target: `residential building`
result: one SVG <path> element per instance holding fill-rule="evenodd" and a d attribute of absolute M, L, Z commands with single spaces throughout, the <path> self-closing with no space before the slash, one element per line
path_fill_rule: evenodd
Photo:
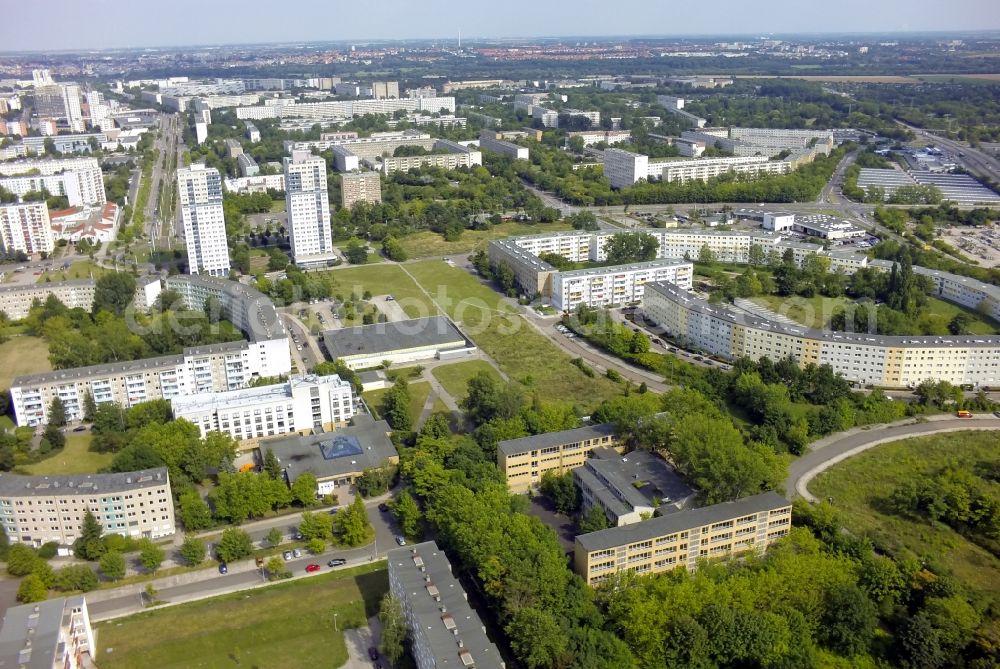
<path fill-rule="evenodd" d="M 256 120 L 268 118 L 299 118 L 308 119 L 314 122 L 331 122 L 369 114 L 393 115 L 396 111 L 444 113 L 455 114 L 455 97 L 424 97 L 420 98 L 386 99 L 380 100 L 368 99 L 306 103 L 296 103 L 290 100 L 288 104 L 236 107 L 237 118 Z"/>
<path fill-rule="evenodd" d="M 196 141 L 197 144 L 203 144 L 207 140 L 208 134 L 208 124 L 203 121 L 196 121 L 194 125 Z"/>
<path fill-rule="evenodd" d="M 246 121 L 245 124 L 245 134 L 248 140 L 252 143 L 256 143 L 261 141 L 261 136 L 259 131 L 253 123 Z"/>
<path fill-rule="evenodd" d="M 621 449 L 614 424 L 607 423 L 588 426 L 556 432 L 545 433 L 499 442 L 497 446 L 497 461 L 500 471 L 504 473 L 509 491 L 516 494 L 525 493 L 539 485 L 544 473 L 562 474 L 582 466 L 595 448 Z"/>
<path fill-rule="evenodd" d="M 223 181 L 224 189 L 229 192 L 245 193 L 266 192 L 269 190 L 285 191 L 285 175 L 282 173 L 278 174 L 259 175 L 251 177 L 228 178 Z"/>
<path fill-rule="evenodd" d="M 627 130 L 588 130 L 586 131 L 575 131 L 567 133 L 568 138 L 579 138 L 582 140 L 584 147 L 590 146 L 596 144 L 605 143 L 611 145 L 631 141 L 631 132 Z"/>
<path fill-rule="evenodd" d="M 342 207 L 349 208 L 361 201 L 373 204 L 381 203 L 382 199 L 381 192 L 381 175 L 377 172 L 348 172 L 341 175 L 341 185 Z"/>
<path fill-rule="evenodd" d="M 680 478 L 672 467 L 660 456 L 650 451 L 636 450 L 623 455 L 611 448 L 599 447 L 593 449 L 581 466 L 572 469 L 574 480 L 581 493 L 582 513 L 594 507 L 600 508 L 605 514 L 611 526 L 621 526 L 649 519 L 658 514 L 662 515 L 682 509 L 694 498 L 695 491 Z"/>
<path fill-rule="evenodd" d="M 479 615 L 469 604 L 467 594 L 454 574 L 446 554 L 432 540 L 411 546 L 390 550 L 387 555 L 390 592 L 400 604 L 410 632 L 412 656 L 418 669 L 504 669 L 505 665 L 496 646 L 489 640 Z"/>
<path fill-rule="evenodd" d="M 762 156 L 711 158 L 684 159 L 655 163 L 661 170 L 660 179 L 667 182 L 697 180 L 705 180 L 731 172 L 756 175 L 769 174 L 784 174 L 791 170 L 790 164 L 785 161 L 774 161 Z M 649 167 L 653 168 L 655 164 L 650 162 Z"/>
<path fill-rule="evenodd" d="M 27 152 L 33 154 L 41 156 L 46 153 L 45 142 L 51 141 L 54 149 L 62 154 L 83 153 L 88 153 L 92 151 L 95 145 L 99 148 L 108 141 L 108 136 L 103 132 L 60 135 L 50 137 L 24 137 L 21 142 L 26 148 Z"/>
<path fill-rule="evenodd" d="M 529 160 L 529 149 L 510 142 L 503 141 L 499 139 L 500 133 L 489 130 L 482 130 L 479 135 L 479 145 L 482 150 L 490 151 L 518 159 Z"/>
<path fill-rule="evenodd" d="M 341 361 L 354 370 L 378 367 L 385 361 L 397 364 L 433 359 L 467 355 L 475 351 L 475 345 L 462 334 L 451 320 L 444 316 L 429 317 L 323 331 L 323 343 L 332 360 Z"/>
<path fill-rule="evenodd" d="M 628 571 L 641 575 L 665 572 L 680 567 L 693 571 L 697 568 L 699 560 L 725 558 L 750 553 L 761 553 L 770 545 L 788 534 L 791 527 L 791 503 L 773 491 L 730 502 L 668 514 L 643 521 L 576 536 L 574 555 L 574 569 L 589 585 L 594 586 L 621 572 Z"/>
<path fill-rule="evenodd" d="M 162 95 L 185 96 L 230 95 L 242 95 L 247 88 L 242 80 L 215 78 L 215 80 L 193 81 L 175 81 L 159 84 L 159 91 Z"/>
<path fill-rule="evenodd" d="M 55 245 L 47 207 L 44 201 L 0 205 L 0 252 L 10 255 L 20 252 L 30 255 L 41 253 L 52 253 Z"/>
<path fill-rule="evenodd" d="M 101 524 L 104 534 L 119 534 L 127 537 L 156 539 L 174 534 L 175 526 L 173 502 L 167 469 L 161 467 L 132 472 L 101 474 L 36 476 L 23 476 L 0 472 L 0 509 L 4 530 L 12 543 L 23 543 L 37 548 L 49 542 L 55 542 L 62 546 L 70 546 L 80 535 L 85 514 L 89 510 Z"/>
<path fill-rule="evenodd" d="M 596 307 L 637 304 L 642 300 L 644 284 L 654 281 L 668 281 L 688 289 L 692 286 L 693 266 L 691 262 L 672 259 L 662 259 L 648 262 L 589 269 L 563 271 L 552 274 L 551 289 L 552 305 L 559 310 L 571 312 L 580 304 Z"/>
<path fill-rule="evenodd" d="M 222 200 L 221 176 L 216 168 L 208 168 L 202 163 L 192 163 L 189 167 L 177 169 L 178 192 L 188 258 L 188 273 L 226 277 L 231 272 Z"/>
<path fill-rule="evenodd" d="M 203 436 L 212 431 L 223 432 L 242 442 L 289 433 L 308 433 L 315 429 L 329 430 L 346 425 L 354 414 L 356 400 L 351 384 L 337 376 L 295 376 L 283 383 L 219 392 L 209 392 L 171 398 L 172 413 L 175 419 L 184 418 L 198 426 Z"/>
<path fill-rule="evenodd" d="M 412 98 L 435 97 L 437 93 L 434 87 L 430 86 L 425 86 L 421 87 L 417 87 L 408 89 L 405 92 L 407 98 Z"/>
<path fill-rule="evenodd" d="M 103 176 L 97 159 L 90 157 L 21 160 L 0 163 L 0 187 L 4 188 L 15 195 L 22 196 L 29 192 L 46 190 L 52 195 L 66 196 L 70 206 L 93 205 L 103 205 L 106 201 Z"/>
<path fill-rule="evenodd" d="M 91 312 L 94 298 L 95 282 L 91 279 L 80 279 L 59 282 L 19 285 L 0 285 L 0 310 L 13 320 L 26 318 L 33 303 L 37 300 L 43 302 L 52 294 L 70 309 L 80 308 Z"/>
<path fill-rule="evenodd" d="M 236 158 L 244 153 L 242 146 L 238 140 L 231 138 L 225 140 L 227 157 Z"/>
<path fill-rule="evenodd" d="M 237 162 L 238 168 L 242 177 L 254 177 L 258 175 L 260 171 L 259 167 L 253 157 L 248 154 L 240 152 L 237 158 Z"/>
<path fill-rule="evenodd" d="M 304 473 L 314 474 L 317 484 L 317 497 L 336 493 L 338 488 L 349 488 L 366 470 L 385 468 L 399 463 L 398 454 L 389 436 L 393 430 L 384 419 L 376 421 L 368 414 L 359 414 L 354 417 L 350 426 L 339 428 L 329 433 L 319 429 L 312 434 L 304 436 L 288 436 L 264 440 L 258 444 L 262 455 L 271 450 L 275 455 L 290 485 Z"/>
<path fill-rule="evenodd" d="M 444 154 L 430 154 L 417 156 L 385 157 L 365 162 L 374 169 L 380 170 L 383 174 L 387 175 L 397 171 L 406 171 L 413 168 L 428 166 L 440 167 L 449 170 L 461 167 L 471 167 L 482 164 L 482 155 L 480 151 L 471 148 L 460 143 L 442 139 L 436 139 L 434 143 L 433 149 L 443 149 L 449 152 Z"/>
<path fill-rule="evenodd" d="M 325 159 L 305 151 L 293 150 L 291 157 L 284 158 L 286 204 L 292 259 L 298 265 L 334 262 L 336 258 L 333 248 L 326 166 Z"/>
<path fill-rule="evenodd" d="M 601 123 L 600 111 L 590 111 L 568 108 L 564 108 L 559 113 L 560 116 L 567 116 L 571 119 L 576 118 L 586 119 L 590 123 L 590 127 L 595 128 L 599 128 Z"/>
<path fill-rule="evenodd" d="M 11 607 L 6 610 L 0 635 L 0 666 L 15 667 L 22 669 L 82 669 L 95 666 L 96 646 L 85 597 L 81 594 Z"/>
<path fill-rule="evenodd" d="M 374 81 L 371 86 L 372 96 L 376 99 L 396 99 L 400 98 L 398 81 Z M 433 95 L 425 97 L 432 97 Z"/>

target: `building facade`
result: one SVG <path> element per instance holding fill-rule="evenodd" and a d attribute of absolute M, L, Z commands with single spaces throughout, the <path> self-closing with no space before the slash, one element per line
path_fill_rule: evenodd
<path fill-rule="evenodd" d="M 101 205 L 106 202 L 103 175 L 97 159 L 88 157 L 22 160 L 0 163 L 0 186 L 18 196 L 22 196 L 29 192 L 46 190 L 52 195 L 66 196 L 70 206 Z"/>
<path fill-rule="evenodd" d="M 217 277 L 229 276 L 231 266 L 229 258 L 222 199 L 221 177 L 217 169 L 205 167 L 203 163 L 193 163 L 190 167 L 177 169 L 178 191 L 188 257 L 188 271 L 192 274 L 206 274 Z"/>
<path fill-rule="evenodd" d="M 489 130 L 482 130 L 479 136 L 479 145 L 481 149 L 509 156 L 515 159 L 519 159 L 528 160 L 530 155 L 528 148 L 520 146 L 516 144 L 499 139 L 499 133 Z"/>
<path fill-rule="evenodd" d="M 499 442 L 497 446 L 497 462 L 500 470 L 504 473 L 510 492 L 519 494 L 527 492 L 540 484 L 542 476 L 547 472 L 562 474 L 582 466 L 593 450 L 600 447 L 620 449 L 615 427 L 611 424 L 600 424 L 568 430 L 541 434 Z"/>
<path fill-rule="evenodd" d="M 54 296 L 70 309 L 81 308 L 89 312 L 94 304 L 95 280 L 79 279 L 60 282 L 7 286 L 0 286 L 0 310 L 13 320 L 26 318 L 35 300 L 43 303 L 50 295 Z"/>
<path fill-rule="evenodd" d="M 292 257 L 296 264 L 332 261 L 336 257 L 333 249 L 326 167 L 325 160 L 304 151 L 294 150 L 291 157 L 284 158 L 286 206 Z"/>
<path fill-rule="evenodd" d="M 342 204 L 343 208 L 349 208 L 358 202 L 366 202 L 370 204 L 382 203 L 381 184 L 381 178 L 379 172 L 349 172 L 341 175 L 341 190 Z"/>
<path fill-rule="evenodd" d="M 70 546 L 79 537 L 86 512 L 90 511 L 101 524 L 104 534 L 117 534 L 129 537 L 154 539 L 175 534 L 173 502 L 167 468 L 159 468 L 123 473 L 55 476 L 22 476 L 6 473 L 0 474 L 0 510 L 4 530 L 12 543 L 21 543 L 37 547 L 53 541 L 62 546 Z"/>
<path fill-rule="evenodd" d="M 551 298 L 553 307 L 565 311 L 573 311 L 580 304 L 595 307 L 636 304 L 641 301 L 645 284 L 654 281 L 668 281 L 688 289 L 692 287 L 693 273 L 693 263 L 681 260 L 666 259 L 627 265 L 553 273 Z"/>
<path fill-rule="evenodd" d="M 97 653 L 85 596 L 79 595 L 12 607 L 6 610 L 0 635 L 0 665 L 28 669 L 82 669 L 95 666 L 94 657 Z"/>
<path fill-rule="evenodd" d="M 46 203 L 42 201 L 17 204 L 0 205 L 0 251 L 7 254 L 22 252 L 28 255 L 40 253 L 51 253 L 54 249 L 55 244 Z"/>

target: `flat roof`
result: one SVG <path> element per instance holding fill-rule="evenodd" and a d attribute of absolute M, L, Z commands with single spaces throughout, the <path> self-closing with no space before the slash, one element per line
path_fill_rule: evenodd
<path fill-rule="evenodd" d="M 52 669 L 60 653 L 71 653 L 72 649 L 60 646 L 59 633 L 64 624 L 64 619 L 73 608 L 83 608 L 85 604 L 84 596 L 73 596 L 17 606 L 8 608 L 4 615 L 3 626 L 0 630 L 0 666 L 22 669 Z M 67 619 L 65 626 L 70 627 Z M 95 649 L 89 649 L 93 655 Z"/>
<path fill-rule="evenodd" d="M 397 582 L 407 603 L 405 607 L 419 623 L 420 634 L 427 642 L 425 649 L 433 656 L 434 666 L 441 669 L 474 667 L 478 669 L 502 669 L 504 663 L 497 648 L 486 635 L 481 619 L 468 602 L 464 589 L 452 572 L 451 565 L 445 553 L 432 540 L 417 544 L 391 550 L 387 553 L 388 567 L 392 581 Z"/>
<path fill-rule="evenodd" d="M 673 513 L 637 523 L 611 528 L 577 536 L 576 541 L 577 545 L 588 552 L 607 549 L 691 529 L 742 516 L 791 506 L 790 502 L 776 492 L 771 491 L 729 502 Z"/>
<path fill-rule="evenodd" d="M 674 468 L 661 457 L 648 451 L 638 450 L 622 455 L 609 448 L 595 448 L 582 467 L 574 469 L 574 474 L 581 477 L 601 500 L 609 505 L 619 515 L 631 512 L 633 506 L 654 506 L 654 497 L 667 505 L 680 504 L 696 492 L 676 472 Z"/>
<path fill-rule="evenodd" d="M 434 317 L 388 322 L 323 331 L 323 340 L 333 359 L 363 355 L 372 355 L 435 346 L 453 348 L 468 344 L 467 340 L 452 322 L 446 316 L 432 316 Z"/>
<path fill-rule="evenodd" d="M 558 277 L 562 279 L 618 273 L 648 269 L 670 267 L 690 266 L 693 268 L 692 262 L 682 259 L 660 259 L 651 261 L 601 267 L 587 268 L 559 272 Z"/>
<path fill-rule="evenodd" d="M 545 433 L 514 439 L 499 442 L 497 446 L 500 452 L 508 456 L 516 455 L 547 447 L 563 445 L 581 441 L 604 437 L 614 437 L 618 435 L 615 425 L 611 423 L 603 423 L 562 431 Z"/>
<path fill-rule="evenodd" d="M 11 387 L 31 386 L 61 382 L 69 382 L 86 378 L 105 376 L 113 376 L 142 373 L 161 370 L 182 365 L 184 361 L 184 354 L 174 354 L 170 355 L 123 362 L 116 362 L 19 376 L 14 378 L 11 383 Z"/>
<path fill-rule="evenodd" d="M 7 473 L 0 473 L 0 497 L 50 496 L 61 490 L 66 494 L 86 494 L 90 492 L 104 494 L 129 491 L 141 487 L 168 484 L 168 473 L 165 467 L 130 472 L 99 474 L 33 476 L 23 476 Z"/>

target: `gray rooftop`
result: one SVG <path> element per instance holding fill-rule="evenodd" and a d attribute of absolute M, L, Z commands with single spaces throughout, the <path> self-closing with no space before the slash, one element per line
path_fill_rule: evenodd
<path fill-rule="evenodd" d="M 23 476 L 7 473 L 0 473 L 0 497 L 47 496 L 53 495 L 59 490 L 63 490 L 65 494 L 86 494 L 90 492 L 104 494 L 124 492 L 155 485 L 166 485 L 168 481 L 168 473 L 165 467 L 130 472 L 97 474 L 35 476 Z"/>
<path fill-rule="evenodd" d="M 307 436 L 293 436 L 262 440 L 259 446 L 262 453 L 268 450 L 273 452 L 288 475 L 290 482 L 306 471 L 311 472 L 320 480 L 384 466 L 389 458 L 399 456 L 388 435 L 392 430 L 385 420 L 374 421 L 371 417 L 362 414 L 354 417 L 351 426 Z"/>
<path fill-rule="evenodd" d="M 516 455 L 543 448 L 568 444 L 576 442 L 609 436 L 614 438 L 617 434 L 615 426 L 610 423 L 605 423 L 561 431 L 545 433 L 498 442 L 498 450 L 508 456 Z"/>
<path fill-rule="evenodd" d="M 369 355 L 436 346 L 454 348 L 466 344 L 467 340 L 450 320 L 442 315 L 426 318 L 380 323 L 369 325 L 323 331 L 323 341 L 333 359 L 361 355 Z"/>
<path fill-rule="evenodd" d="M 59 633 L 64 617 L 74 608 L 85 606 L 83 596 L 66 597 L 12 607 L 5 612 L 2 629 L 0 629 L 0 667 L 16 667 L 20 669 L 51 669 L 68 649 L 60 644 Z"/>
<path fill-rule="evenodd" d="M 391 550 L 387 554 L 390 581 L 398 582 L 407 608 L 419 622 L 420 633 L 426 640 L 434 660 L 434 666 L 440 669 L 474 667 L 478 669 L 501 669 L 505 666 L 497 648 L 486 635 L 481 619 L 468 603 L 465 591 L 453 574 L 447 556 L 432 540 L 415 545 Z"/>
<path fill-rule="evenodd" d="M 160 371 L 182 365 L 184 361 L 184 354 L 170 355 L 131 361 L 110 363 L 19 376 L 14 378 L 11 383 L 11 387 L 34 386 L 60 382 L 69 383 L 82 379 L 146 373 Z"/>
<path fill-rule="evenodd" d="M 792 504 L 779 494 L 772 491 L 725 503 L 673 513 L 637 523 L 611 528 L 577 536 L 576 543 L 584 550 L 589 552 L 611 548 L 687 530 L 738 517 L 771 510 L 788 507 Z"/>
<path fill-rule="evenodd" d="M 0 293 L 11 293 L 46 292 L 51 293 L 63 288 L 94 288 L 96 284 L 93 279 L 74 279 L 65 281 L 42 283 L 23 285 L 12 285 L 0 286 Z"/>
<path fill-rule="evenodd" d="M 574 470 L 574 475 L 580 478 L 606 506 L 619 515 L 630 513 L 637 507 L 652 507 L 654 498 L 661 500 L 665 506 L 660 507 L 663 513 L 680 507 L 695 491 L 678 476 L 673 467 L 661 457 L 648 451 L 637 450 L 622 456 L 611 448 L 595 448 L 583 466 Z"/>
<path fill-rule="evenodd" d="M 682 259 L 668 258 L 649 261 L 609 266 L 563 271 L 558 273 L 559 279 L 570 279 L 578 277 L 593 276 L 622 272 L 671 267 L 692 266 L 692 262 Z"/>

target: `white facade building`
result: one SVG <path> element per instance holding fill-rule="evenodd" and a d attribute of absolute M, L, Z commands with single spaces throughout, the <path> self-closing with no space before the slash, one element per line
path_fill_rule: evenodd
<path fill-rule="evenodd" d="M 54 240 L 46 203 L 42 202 L 0 205 L 0 251 L 10 254 L 20 251 L 30 255 L 38 253 L 51 253 L 54 248 Z"/>
<path fill-rule="evenodd" d="M 51 195 L 63 195 L 67 197 L 70 206 L 93 205 L 104 204 L 106 200 L 103 178 L 98 159 L 89 157 L 25 160 L 0 163 L 0 186 L 18 196 L 34 191 L 48 190 Z"/>
<path fill-rule="evenodd" d="M 298 264 L 332 260 L 335 256 L 333 251 L 329 201 L 325 160 L 304 151 L 293 151 L 291 157 L 284 158 L 286 204 L 292 256 L 294 262 Z"/>
<path fill-rule="evenodd" d="M 94 657 L 97 653 L 85 597 L 77 596 L 54 599 L 12 607 L 5 612 L 3 626 L 0 636 L 0 666 L 34 669 L 81 669 L 94 666 Z"/>
<path fill-rule="evenodd" d="M 636 304 L 641 301 L 646 283 L 657 281 L 668 281 L 689 290 L 692 286 L 693 266 L 690 262 L 668 259 L 610 267 L 559 272 L 552 277 L 552 307 L 565 311 L 573 311 L 580 303 L 593 307 Z"/>
<path fill-rule="evenodd" d="M 530 156 L 528 147 L 523 147 L 513 143 L 504 141 L 498 138 L 498 133 L 490 130 L 481 130 L 479 137 L 479 145 L 481 149 L 509 156 L 515 159 L 519 159 L 528 160 Z"/>
<path fill-rule="evenodd" d="M 201 163 L 193 163 L 190 167 L 177 170 L 178 188 L 190 273 L 225 277 L 231 272 L 222 202 L 221 176 L 216 168 L 207 168 Z"/>

